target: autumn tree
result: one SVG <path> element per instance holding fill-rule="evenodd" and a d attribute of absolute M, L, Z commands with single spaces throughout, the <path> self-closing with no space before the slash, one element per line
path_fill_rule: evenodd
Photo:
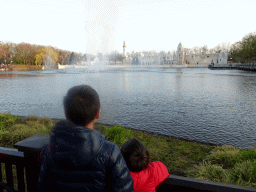
<path fill-rule="evenodd" d="M 12 59 L 14 55 L 14 50 L 15 44 L 11 42 L 2 42 L 1 40 L 0 45 L 0 63 L 2 63 L 2 62 L 7 64 L 11 63 Z"/>
<path fill-rule="evenodd" d="M 15 54 L 13 60 L 14 58 L 14 63 L 17 64 L 30 65 L 35 63 L 35 59 L 36 47 L 35 45 L 30 45 L 32 44 L 22 42 L 22 43 L 16 45 L 14 51 L 15 49 Z"/>
<path fill-rule="evenodd" d="M 0 41 L 0 63 L 4 63 L 8 64 L 11 63 L 16 64 L 31 65 L 33 64 L 40 65 L 44 63 L 50 62 L 56 64 L 57 62 L 63 64 L 76 63 L 80 61 L 84 61 L 86 60 L 86 56 L 81 53 L 77 53 L 68 51 L 58 49 L 50 46 L 46 47 L 41 45 L 34 45 L 27 43 L 23 42 L 19 44 L 15 44 L 10 42 L 6 42 Z"/>
<path fill-rule="evenodd" d="M 66 59 L 67 61 L 67 57 L 69 53 L 69 51 L 68 51 L 57 49 L 56 51 L 58 54 L 58 58 L 57 63 L 59 63 L 63 65 L 67 63 Z"/>
<path fill-rule="evenodd" d="M 0 63 L 3 63 L 4 61 L 4 52 L 5 54 L 4 47 L 4 42 L 0 41 Z"/>
<path fill-rule="evenodd" d="M 35 57 L 35 63 L 36 65 L 40 65 L 48 63 L 52 63 L 56 65 L 58 58 L 58 54 L 52 47 L 48 46 L 46 47 L 41 49 L 36 52 Z"/>

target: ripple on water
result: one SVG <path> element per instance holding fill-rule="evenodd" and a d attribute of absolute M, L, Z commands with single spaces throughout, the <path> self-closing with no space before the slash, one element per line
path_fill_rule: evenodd
<path fill-rule="evenodd" d="M 201 142 L 226 145 L 231 145 L 243 148 L 249 148 L 256 145 L 256 133 L 255 129 L 256 109 L 255 105 L 256 85 L 256 74 L 233 70 L 229 71 L 228 70 L 188 69 L 160 68 L 133 68 L 110 68 L 98 71 L 88 72 L 84 69 L 57 70 L 3 73 L 0 73 L 1 84 L 0 85 L 0 95 L 1 111 L 23 116 L 32 114 L 40 116 L 45 116 L 55 118 L 65 118 L 62 103 L 63 97 L 70 87 L 81 84 L 88 84 L 94 88 L 99 94 L 101 99 L 102 115 L 99 120 L 100 123 L 112 124 L 116 124 L 156 133 L 169 135 L 174 137 L 195 140 Z"/>

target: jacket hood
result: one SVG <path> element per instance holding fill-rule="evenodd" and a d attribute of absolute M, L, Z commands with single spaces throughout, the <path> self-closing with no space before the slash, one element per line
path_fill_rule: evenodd
<path fill-rule="evenodd" d="M 55 165 L 61 168 L 75 168 L 79 166 L 88 164 L 91 160 L 95 158 L 101 149 L 103 145 L 105 138 L 102 134 L 95 130 L 76 125 L 68 121 L 64 120 L 58 122 L 53 128 L 50 139 L 50 144 L 51 154 L 53 161 Z"/>

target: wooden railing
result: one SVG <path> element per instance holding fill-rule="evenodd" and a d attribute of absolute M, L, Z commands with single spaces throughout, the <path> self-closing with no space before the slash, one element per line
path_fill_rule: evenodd
<path fill-rule="evenodd" d="M 0 147 L 0 167 L 2 171 L 0 171 L 0 185 L 3 188 L 0 188 L 0 192 L 3 192 L 3 189 L 10 189 L 6 191 L 8 191 L 31 192 L 35 192 L 39 191 L 38 188 L 39 167 L 38 164 L 38 156 L 42 147 L 49 143 L 49 135 L 37 134 L 15 144 L 14 147 L 17 149 L 8 148 L 4 147 Z M 225 192 L 229 191 L 236 192 L 249 192 L 256 191 L 256 188 L 252 188 L 239 186 L 207 181 L 184 177 L 174 175 L 170 175 L 166 180 L 159 185 L 156 189 L 157 192 L 164 192 L 171 191 L 171 192 L 184 190 L 189 191 L 212 191 Z M 3 183 L 3 169 L 6 173 L 6 179 L 7 181 Z M 14 174 L 12 171 L 13 169 L 16 170 Z M 17 183 L 17 187 L 13 184 Z M 14 179 L 18 181 L 16 183 Z"/>

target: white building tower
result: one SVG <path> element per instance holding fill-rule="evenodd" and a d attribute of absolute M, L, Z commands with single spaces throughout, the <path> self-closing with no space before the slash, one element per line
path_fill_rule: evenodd
<path fill-rule="evenodd" d="M 123 43 L 123 57 L 126 58 L 126 49 L 125 51 L 126 47 L 125 40 Z"/>
<path fill-rule="evenodd" d="M 176 61 L 177 65 L 181 65 L 184 64 L 184 55 L 185 57 L 184 47 L 181 42 L 178 44 L 176 58 Z"/>

